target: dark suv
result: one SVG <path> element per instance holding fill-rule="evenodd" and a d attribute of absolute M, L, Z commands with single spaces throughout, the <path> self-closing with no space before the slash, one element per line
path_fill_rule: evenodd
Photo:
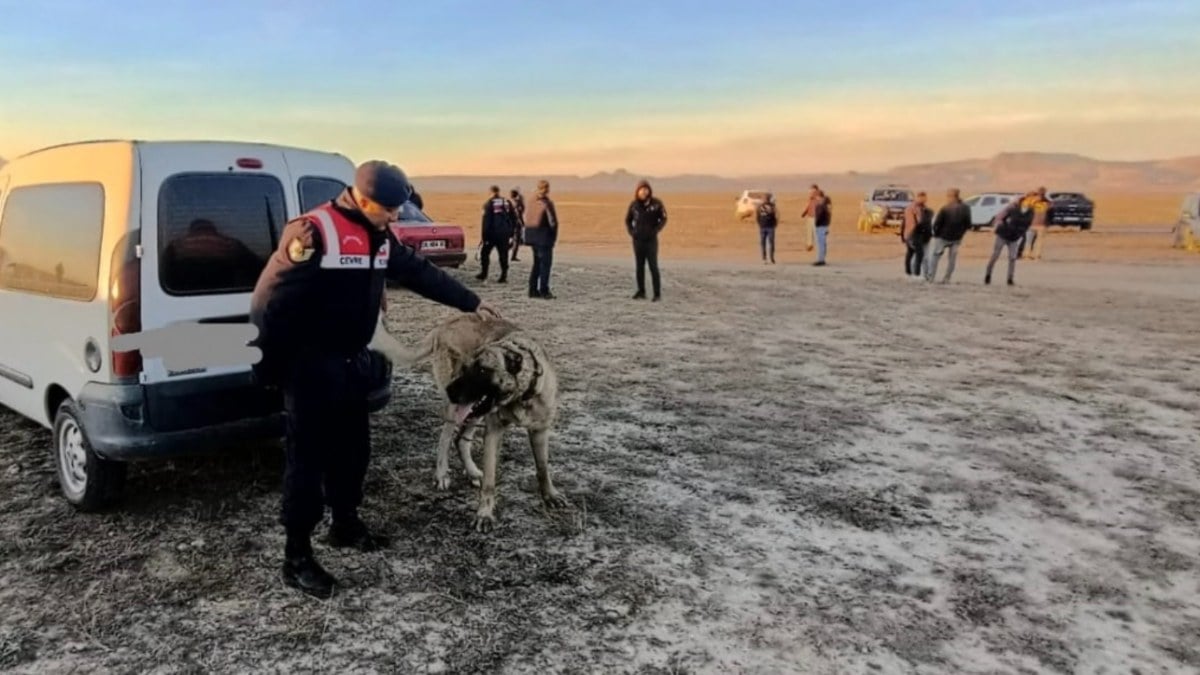
<path fill-rule="evenodd" d="M 1075 192 L 1051 192 L 1046 195 L 1052 204 L 1048 214 L 1048 225 L 1057 226 L 1079 226 L 1080 230 L 1090 230 L 1093 224 L 1094 214 L 1094 202 L 1081 193 Z"/>

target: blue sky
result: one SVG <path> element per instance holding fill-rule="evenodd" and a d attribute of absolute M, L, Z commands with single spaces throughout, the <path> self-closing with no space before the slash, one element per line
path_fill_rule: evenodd
<path fill-rule="evenodd" d="M 1017 150 L 1069 151 L 1119 160 L 1196 153 L 1200 139 L 1200 2 L 1184 0 L 950 2 L 942 0 L 799 2 L 527 2 L 454 0 L 424 3 L 248 0 L 200 2 L 0 0 L 0 155 L 11 156 L 42 145 L 90 137 L 212 137 L 286 142 L 347 152 L 352 158 L 387 157 L 416 174 L 474 172 L 582 172 L 622 167 L 654 173 L 869 169 Z"/>

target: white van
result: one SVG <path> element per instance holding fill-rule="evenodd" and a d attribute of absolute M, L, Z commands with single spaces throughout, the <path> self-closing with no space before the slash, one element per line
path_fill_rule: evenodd
<path fill-rule="evenodd" d="M 120 494 L 127 462 L 200 452 L 232 443 L 282 436 L 281 395 L 257 384 L 250 365 L 168 372 L 161 359 L 110 350 L 112 336 L 162 328 L 176 322 L 247 322 L 252 291 L 286 221 L 334 197 L 353 180 L 355 166 L 341 154 L 264 144 L 199 141 L 92 141 L 44 148 L 14 159 L 0 170 L 0 403 L 51 430 L 62 494 L 81 511 L 101 508 Z"/>

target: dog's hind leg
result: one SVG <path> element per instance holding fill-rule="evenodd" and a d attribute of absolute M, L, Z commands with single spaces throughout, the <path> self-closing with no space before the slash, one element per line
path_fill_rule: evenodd
<path fill-rule="evenodd" d="M 488 423 L 484 431 L 483 454 L 483 473 L 479 496 L 479 504 L 475 524 L 475 529 L 480 532 L 489 532 L 494 528 L 496 521 L 494 512 L 496 499 L 496 473 L 499 449 L 503 438 L 503 429 L 493 423 Z"/>
<path fill-rule="evenodd" d="M 543 430 L 529 430 L 529 439 L 535 462 L 538 485 L 540 494 L 545 504 L 551 508 L 567 507 L 570 503 L 556 489 L 553 485 L 548 465 L 549 447 L 549 431 Z"/>

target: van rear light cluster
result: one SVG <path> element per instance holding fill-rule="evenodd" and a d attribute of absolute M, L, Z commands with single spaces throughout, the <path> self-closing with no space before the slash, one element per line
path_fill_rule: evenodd
<path fill-rule="evenodd" d="M 261 160 L 254 158 L 240 158 L 236 160 L 236 164 L 239 168 L 252 169 L 260 169 L 264 166 Z"/>
<path fill-rule="evenodd" d="M 141 316 L 140 305 L 141 287 L 140 260 L 136 252 L 140 242 L 140 231 L 134 230 L 123 237 L 114 250 L 110 272 L 108 300 L 111 336 L 141 332 Z M 112 352 L 110 361 L 114 376 L 124 378 L 136 377 L 142 370 L 142 358 L 139 350 L 125 352 Z"/>

